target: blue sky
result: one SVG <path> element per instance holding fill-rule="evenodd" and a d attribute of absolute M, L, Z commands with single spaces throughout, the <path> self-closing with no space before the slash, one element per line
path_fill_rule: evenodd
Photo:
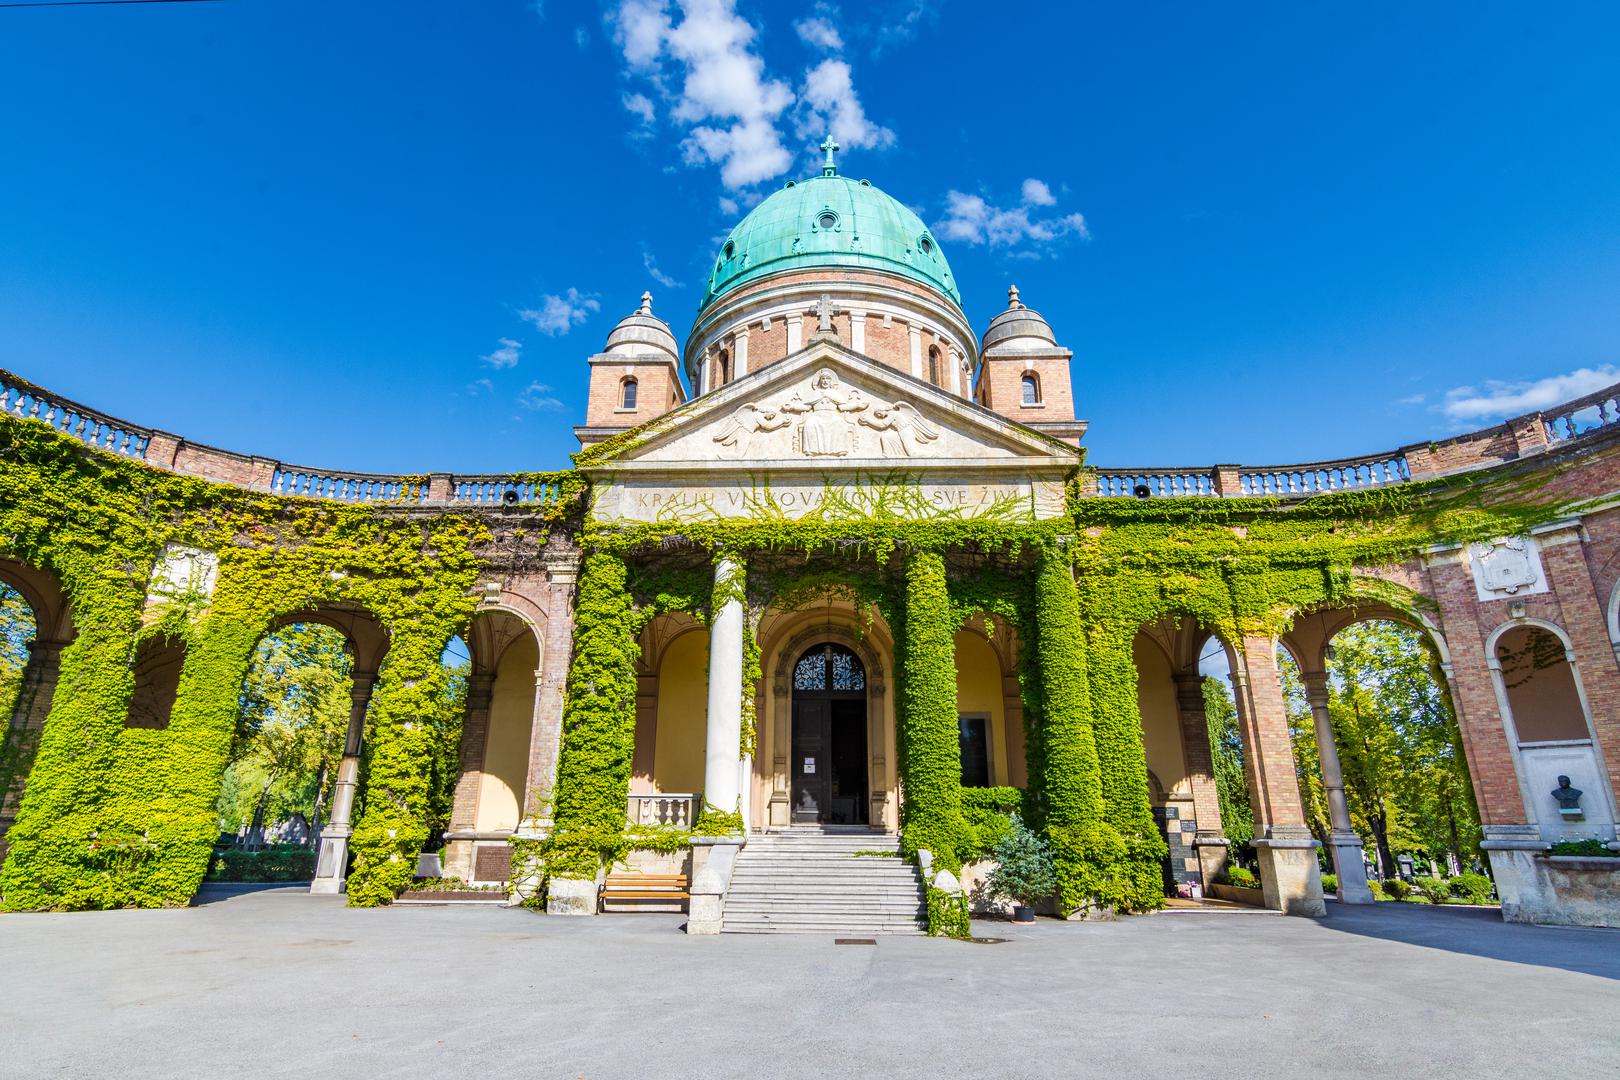
<path fill-rule="evenodd" d="M 718 239 L 759 196 L 810 170 L 828 125 L 846 145 L 842 165 L 917 209 L 943 238 L 971 318 L 981 330 L 1014 281 L 1075 353 L 1074 385 L 1094 464 L 1286 463 L 1370 452 L 1471 428 L 1620 379 L 1619 6 L 1611 4 L 1099 5 L 870 0 L 861 4 L 631 0 L 607 5 L 516 0 L 223 0 L 0 12 L 0 365 L 104 410 L 201 441 L 298 463 L 366 471 L 498 471 L 562 466 L 575 446 L 591 354 L 646 287 L 680 337 L 689 328 Z"/>

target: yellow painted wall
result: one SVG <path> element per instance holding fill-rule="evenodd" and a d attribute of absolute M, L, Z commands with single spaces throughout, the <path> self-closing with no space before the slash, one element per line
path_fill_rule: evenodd
<path fill-rule="evenodd" d="M 1144 637 L 1138 635 L 1133 648 L 1133 658 L 1138 674 L 1138 698 L 1142 721 L 1147 766 L 1170 794 L 1184 786 L 1186 776 L 1174 682 L 1168 660 L 1160 649 Z"/>
<path fill-rule="evenodd" d="M 533 634 L 526 632 L 512 642 L 501 655 L 493 685 L 483 774 L 479 785 L 479 801 L 475 828 L 481 832 L 513 831 L 520 821 L 526 784 L 536 684 L 535 673 L 539 663 L 538 644 Z"/>
<path fill-rule="evenodd" d="M 676 638 L 666 649 L 659 670 L 656 737 L 653 772 L 654 790 L 661 793 L 699 792 L 703 787 L 706 732 L 708 640 L 706 631 L 693 631 Z"/>
<path fill-rule="evenodd" d="M 993 784 L 1000 785 L 1010 784 L 1005 721 L 1005 704 L 999 660 L 991 647 L 980 635 L 967 631 L 959 631 L 955 637 L 957 684 L 957 711 L 961 714 L 986 714 L 990 716 L 991 778 Z"/>

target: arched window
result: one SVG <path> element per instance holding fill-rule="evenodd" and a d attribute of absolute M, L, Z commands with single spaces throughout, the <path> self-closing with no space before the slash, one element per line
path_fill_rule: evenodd
<path fill-rule="evenodd" d="M 928 380 L 936 386 L 940 385 L 940 363 L 941 355 L 938 346 L 930 346 L 928 353 Z"/>
<path fill-rule="evenodd" d="M 1590 738 L 1587 720 L 1563 641 L 1546 629 L 1532 625 L 1508 630 L 1497 642 L 1496 655 L 1504 688 L 1520 743 L 1585 740 Z"/>
<path fill-rule="evenodd" d="M 715 388 L 726 385 L 730 379 L 729 352 L 722 350 L 717 355 L 715 372 L 716 376 L 715 383 Z"/>
<path fill-rule="evenodd" d="M 1025 373 L 1021 379 L 1021 403 L 1026 406 L 1033 406 L 1041 403 L 1038 377 L 1033 373 Z"/>
<path fill-rule="evenodd" d="M 627 411 L 634 411 L 637 407 L 638 382 L 635 377 L 627 377 L 622 380 L 621 387 L 621 398 L 620 409 Z"/>

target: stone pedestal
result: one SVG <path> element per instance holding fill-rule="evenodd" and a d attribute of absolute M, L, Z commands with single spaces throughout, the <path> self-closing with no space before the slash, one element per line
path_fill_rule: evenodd
<path fill-rule="evenodd" d="M 1620 859 L 1546 856 L 1547 846 L 1537 825 L 1485 825 L 1482 847 L 1489 857 L 1505 921 L 1543 924 L 1600 927 L 1620 927 Z"/>
<path fill-rule="evenodd" d="M 737 858 L 746 841 L 742 835 L 733 836 L 693 838 L 693 871 L 691 880 L 687 934 L 692 935 L 718 935 L 723 927 L 724 905 Z"/>
<path fill-rule="evenodd" d="M 1372 904 L 1374 900 L 1367 880 L 1363 844 L 1356 833 L 1343 833 L 1335 830 L 1332 834 L 1329 850 L 1338 884 L 1337 896 L 1340 902 L 1351 904 Z"/>
<path fill-rule="evenodd" d="M 310 890 L 312 894 L 339 894 L 344 892 L 349 844 L 352 828 L 346 822 L 330 824 L 322 831 L 317 859 L 317 866 Z"/>
<path fill-rule="evenodd" d="M 547 893 L 546 912 L 552 915 L 589 916 L 597 914 L 600 876 L 590 879 L 552 878 L 549 882 Z"/>
<path fill-rule="evenodd" d="M 1195 834 L 1193 844 L 1200 868 L 1201 884 L 1207 889 L 1216 882 L 1223 880 L 1229 867 L 1230 856 L 1229 849 L 1230 841 L 1224 836 L 1214 833 L 1200 831 Z"/>
<path fill-rule="evenodd" d="M 1320 917 L 1326 914 L 1316 853 L 1317 842 L 1302 828 L 1293 828 L 1275 827 L 1272 836 L 1251 841 L 1258 858 L 1264 905 L 1269 909 L 1296 916 Z"/>

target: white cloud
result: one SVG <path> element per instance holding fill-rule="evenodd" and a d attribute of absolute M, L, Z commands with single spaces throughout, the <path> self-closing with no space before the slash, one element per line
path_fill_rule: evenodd
<path fill-rule="evenodd" d="M 1417 393 L 1399 399 L 1394 403 L 1398 406 L 1403 407 L 1413 407 L 1421 405 L 1425 403 L 1428 396 L 1424 393 Z"/>
<path fill-rule="evenodd" d="M 783 120 L 796 121 L 795 135 L 819 137 L 827 131 L 845 147 L 886 147 L 894 142 L 893 132 L 869 120 L 855 90 L 850 64 L 832 55 L 805 69 L 797 94 L 791 80 L 772 75 L 758 51 L 756 28 L 736 11 L 736 0 L 620 0 L 609 20 L 629 74 L 646 84 L 624 98 L 625 107 L 647 125 L 660 112 L 682 133 L 682 158 L 688 166 L 718 165 L 723 186 L 734 192 L 750 189 L 791 169 L 795 154 L 784 141 Z M 794 23 L 800 38 L 817 51 L 837 53 L 845 46 L 835 8 L 822 4 L 813 15 Z"/>
<path fill-rule="evenodd" d="M 503 337 L 499 339 L 497 348 L 490 353 L 481 357 L 482 361 L 489 366 L 498 370 L 510 368 L 517 365 L 521 356 L 521 344 L 514 339 Z"/>
<path fill-rule="evenodd" d="M 553 387 L 544 383 L 534 382 L 525 387 L 518 397 L 517 402 L 524 410 L 551 412 L 563 410 L 564 404 L 552 394 Z"/>
<path fill-rule="evenodd" d="M 467 386 L 466 390 L 469 396 L 480 396 L 481 394 L 493 392 L 494 388 L 493 381 L 486 377 L 475 380 Z"/>
<path fill-rule="evenodd" d="M 577 48 L 582 51 L 588 48 L 590 44 L 590 31 L 584 26 L 575 27 L 574 34 L 574 39 Z"/>
<path fill-rule="evenodd" d="M 844 148 L 860 147 L 883 148 L 894 144 L 895 138 L 893 131 L 870 122 L 854 90 L 851 67 L 841 59 L 829 58 L 807 72 L 804 91 L 804 99 L 810 111 L 808 122 L 802 126 L 809 135 L 827 132 Z"/>
<path fill-rule="evenodd" d="M 795 21 L 794 27 L 799 36 L 807 45 L 833 52 L 841 51 L 845 45 L 840 32 L 830 19 L 822 17 L 813 17 Z"/>
<path fill-rule="evenodd" d="M 1027 178 L 1022 185 L 1022 195 L 1024 203 L 1031 206 L 1050 206 L 1055 205 L 1056 199 L 1053 195 L 1049 186 L 1044 182 L 1035 178 Z"/>
<path fill-rule="evenodd" d="M 1610 364 L 1594 368 L 1581 368 L 1571 372 L 1526 382 L 1487 381 L 1482 389 L 1471 386 L 1458 387 L 1448 391 L 1438 408 L 1447 419 L 1462 424 L 1509 418 L 1552 406 L 1602 389 L 1620 380 L 1620 371 Z"/>
<path fill-rule="evenodd" d="M 643 256 L 644 268 L 654 282 L 665 288 L 680 288 L 680 282 L 660 270 L 651 252 L 643 250 Z"/>
<path fill-rule="evenodd" d="M 600 303 L 594 296 L 582 294 L 576 288 L 570 288 L 562 295 L 544 295 L 538 308 L 521 310 L 518 316 L 536 327 L 541 332 L 550 336 L 559 336 L 567 333 L 575 326 L 582 323 L 600 308 Z"/>
<path fill-rule="evenodd" d="M 721 196 L 718 200 L 718 206 L 721 212 L 729 216 L 736 216 L 739 212 L 740 206 L 736 199 L 726 196 Z"/>
<path fill-rule="evenodd" d="M 937 232 L 947 239 L 999 247 L 1011 247 L 1026 243 L 1044 244 L 1068 237 L 1089 239 L 1090 235 L 1083 214 L 1073 213 L 1043 217 L 1032 216 L 1038 209 L 1053 206 L 1057 200 L 1046 183 L 1033 177 L 1023 182 L 1021 204 L 1011 207 L 997 207 L 979 195 L 952 190 L 947 193 L 946 215 L 935 226 Z"/>
<path fill-rule="evenodd" d="M 630 93 L 623 96 L 622 103 L 625 109 L 638 118 L 645 127 L 653 124 L 656 118 L 656 113 L 654 103 L 647 95 L 639 93 Z"/>

